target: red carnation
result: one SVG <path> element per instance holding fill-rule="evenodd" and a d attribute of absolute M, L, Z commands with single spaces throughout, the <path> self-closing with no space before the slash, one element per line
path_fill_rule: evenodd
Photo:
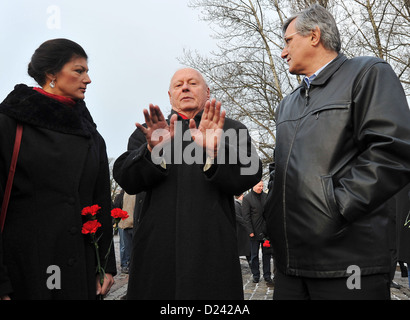
<path fill-rule="evenodd" d="M 124 220 L 128 218 L 129 216 L 127 212 L 119 208 L 115 208 L 111 210 L 111 216 L 115 219 L 120 219 Z"/>
<path fill-rule="evenodd" d="M 84 215 L 91 215 L 93 216 L 97 214 L 97 213 L 101 208 L 101 207 L 97 205 L 93 205 L 88 207 L 83 208 L 81 214 Z"/>
<path fill-rule="evenodd" d="M 101 225 L 97 220 L 92 220 L 83 224 L 82 233 L 85 234 L 95 234 L 98 228 L 102 226 Z"/>
<path fill-rule="evenodd" d="M 268 248 L 271 247 L 269 240 L 265 240 L 264 244 L 263 242 L 263 247 L 264 247 Z"/>

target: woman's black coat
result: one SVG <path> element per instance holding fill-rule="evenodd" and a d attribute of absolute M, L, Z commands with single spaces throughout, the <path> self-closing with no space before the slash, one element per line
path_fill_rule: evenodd
<path fill-rule="evenodd" d="M 81 216 L 81 208 L 97 204 L 102 208 L 97 216 L 102 225 L 102 236 L 99 241 L 100 255 L 103 259 L 111 242 L 112 230 L 110 211 L 110 196 L 109 173 L 105 144 L 96 127 L 83 101 L 78 101 L 74 107 L 67 106 L 24 85 L 17 85 L 0 106 L 0 196 L 3 197 L 12 153 L 17 121 L 23 124 L 23 136 L 4 231 L 0 240 L 0 295 L 11 294 L 11 299 L 96 299 L 96 266 L 94 246 L 90 242 L 89 235 L 82 235 L 82 224 L 87 220 Z M 50 290 L 47 285 L 47 280 L 57 274 L 48 270 L 48 266 L 57 266 L 61 272 L 61 289 Z M 112 250 L 106 272 L 116 274 L 115 258 Z"/>

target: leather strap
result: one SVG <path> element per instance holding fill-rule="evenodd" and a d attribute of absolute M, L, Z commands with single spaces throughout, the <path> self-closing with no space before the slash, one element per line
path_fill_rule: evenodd
<path fill-rule="evenodd" d="M 7 210 L 11 192 L 11 190 L 14 178 L 14 174 L 16 169 L 16 165 L 19 152 L 21 143 L 23 128 L 22 124 L 17 124 L 15 141 L 14 146 L 13 154 L 11 163 L 7 182 L 2 204 L 0 218 L 1 231 L 3 231 Z"/>

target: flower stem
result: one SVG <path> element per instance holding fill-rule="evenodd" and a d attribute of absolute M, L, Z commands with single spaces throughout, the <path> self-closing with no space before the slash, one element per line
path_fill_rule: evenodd
<path fill-rule="evenodd" d="M 112 239 L 111 237 L 111 242 L 110 244 L 106 255 L 105 258 L 104 270 L 106 269 L 109 255 L 110 255 L 111 249 L 113 245 L 114 235 L 115 233 L 118 229 L 118 223 L 116 220 L 116 223 L 114 227 L 113 234 Z"/>
<path fill-rule="evenodd" d="M 102 288 L 102 286 L 104 281 L 105 273 L 103 268 L 101 268 L 101 264 L 99 254 L 99 247 L 97 242 L 95 239 L 95 234 L 93 234 L 92 239 L 93 237 L 93 241 L 95 248 L 96 252 L 97 266 L 97 270 L 100 276 L 100 284 Z"/>

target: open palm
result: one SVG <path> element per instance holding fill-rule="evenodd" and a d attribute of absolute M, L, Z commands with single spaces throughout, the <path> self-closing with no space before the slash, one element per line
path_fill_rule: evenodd
<path fill-rule="evenodd" d="M 190 127 L 191 135 L 193 139 L 197 144 L 205 149 L 207 153 L 211 158 L 215 158 L 217 154 L 223 132 L 224 125 L 226 112 L 224 111 L 221 112 L 221 102 L 217 102 L 214 98 L 212 101 L 207 101 L 204 110 L 204 111 L 199 125 L 197 129 L 194 119 L 190 121 Z"/>
<path fill-rule="evenodd" d="M 170 125 L 169 126 L 159 107 L 155 105 L 150 104 L 149 111 L 146 109 L 143 111 L 145 119 L 146 127 L 138 123 L 136 123 L 137 128 L 142 131 L 146 138 L 148 144 L 148 148 L 150 151 L 157 146 L 161 146 L 168 142 L 173 138 L 174 132 L 174 123 L 176 119 L 176 116 L 171 119 Z"/>

